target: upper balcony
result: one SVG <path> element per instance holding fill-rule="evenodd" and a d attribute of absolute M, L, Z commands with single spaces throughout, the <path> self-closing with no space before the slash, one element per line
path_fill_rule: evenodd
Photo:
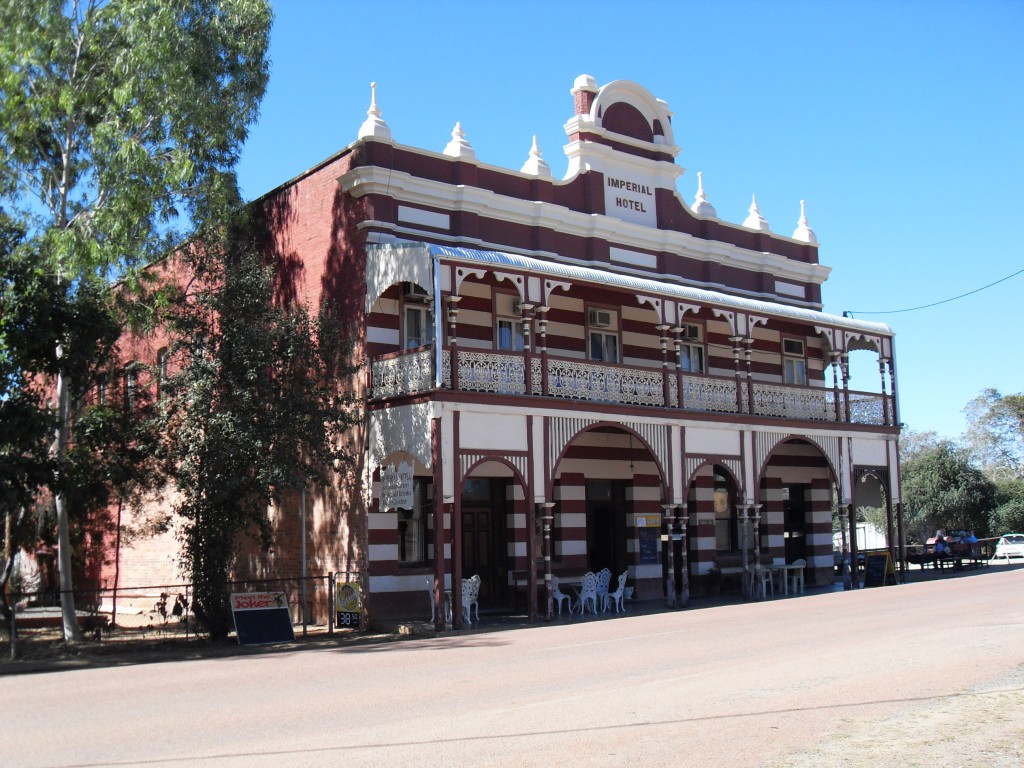
<path fill-rule="evenodd" d="M 537 398 L 542 397 L 621 406 L 637 406 L 690 412 L 746 415 L 761 418 L 887 426 L 895 422 L 892 395 L 821 387 L 749 382 L 744 378 L 689 373 L 673 368 L 657 369 L 579 360 L 543 354 L 455 350 L 457 364 L 453 369 L 451 348 L 441 350 L 441 387 L 457 391 Z M 435 390 L 435 353 L 432 346 L 384 354 L 372 360 L 370 394 L 371 400 L 383 400 Z"/>
<path fill-rule="evenodd" d="M 883 324 L 833 316 L 808 307 L 786 305 L 590 267 L 577 266 L 497 252 L 414 244 L 370 248 L 366 300 L 366 336 L 370 365 L 369 391 L 372 402 L 442 390 L 527 400 L 569 401 L 599 405 L 608 410 L 637 407 L 692 414 L 722 414 L 739 418 L 824 423 L 844 423 L 889 428 L 898 425 L 891 331 Z M 873 351 L 877 358 L 876 391 L 854 391 L 850 386 L 850 355 Z"/>

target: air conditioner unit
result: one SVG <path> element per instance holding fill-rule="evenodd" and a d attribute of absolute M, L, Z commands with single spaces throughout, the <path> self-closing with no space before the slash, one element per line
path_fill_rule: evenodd
<path fill-rule="evenodd" d="M 423 302 L 429 300 L 429 293 L 417 284 L 412 282 L 402 282 L 402 290 L 403 298 L 408 301 L 416 301 Z"/>
<path fill-rule="evenodd" d="M 588 323 L 591 327 L 600 328 L 606 328 L 612 326 L 612 314 L 610 311 L 590 309 L 588 316 Z"/>

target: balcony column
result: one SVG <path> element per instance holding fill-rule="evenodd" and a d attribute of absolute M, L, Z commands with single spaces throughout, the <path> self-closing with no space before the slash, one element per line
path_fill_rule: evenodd
<path fill-rule="evenodd" d="M 683 331 L 683 327 L 675 327 L 671 329 L 673 336 L 673 343 L 676 355 L 675 366 L 675 374 L 677 381 L 677 392 L 678 394 L 677 407 L 681 409 L 685 408 L 684 388 L 682 358 L 682 340 L 681 335 Z"/>
<path fill-rule="evenodd" d="M 755 414 L 755 397 L 752 373 L 752 353 L 753 337 L 747 337 L 743 339 L 746 370 L 746 379 L 748 387 L 748 413 Z"/>
<path fill-rule="evenodd" d="M 749 518 L 748 513 L 752 505 L 745 503 L 737 505 L 740 539 L 740 545 L 742 556 L 742 594 L 743 598 L 748 600 L 752 598 L 750 565 L 749 561 L 747 541 L 748 533 L 748 527 L 747 522 Z"/>
<path fill-rule="evenodd" d="M 759 572 L 760 568 L 760 531 L 761 509 L 763 505 L 759 504 L 753 504 L 751 510 L 753 523 L 754 549 L 755 585 L 755 599 L 764 600 L 763 587 Z"/>
<path fill-rule="evenodd" d="M 687 509 L 685 505 L 681 507 L 682 514 L 679 518 L 679 523 L 681 535 L 681 582 L 678 589 L 679 597 L 678 601 L 679 607 L 686 608 L 689 600 L 688 551 L 687 531 L 689 519 L 687 513 Z"/>
<path fill-rule="evenodd" d="M 543 548 L 544 576 L 546 599 L 545 619 L 551 621 L 553 616 L 552 573 L 551 569 L 552 557 L 552 543 L 551 539 L 554 502 L 545 502 L 538 505 L 541 509 L 541 518 L 543 529 Z"/>
<path fill-rule="evenodd" d="M 890 383 L 891 425 L 899 425 L 899 415 L 897 411 L 896 385 L 895 372 L 895 366 L 894 359 L 890 357 L 887 361 Z"/>
<path fill-rule="evenodd" d="M 849 392 L 849 381 L 850 377 L 849 370 L 849 360 L 848 353 L 844 352 L 840 356 L 842 377 L 843 399 L 844 403 L 843 408 L 844 419 L 847 424 L 851 421 L 851 414 Z"/>
<path fill-rule="evenodd" d="M 883 410 L 883 424 L 888 425 L 892 424 L 889 403 L 889 399 L 887 396 L 887 379 L 886 375 L 887 359 L 880 356 L 878 365 L 881 382 L 881 391 Z"/>
<path fill-rule="evenodd" d="M 536 311 L 539 353 L 541 358 L 542 395 L 547 396 L 549 391 L 548 384 L 548 357 L 546 341 L 547 313 L 551 307 L 545 306 L 537 306 Z"/>
<path fill-rule="evenodd" d="M 528 396 L 532 395 L 532 341 L 531 337 L 532 325 L 532 313 L 533 305 L 529 304 L 521 304 L 521 314 L 523 326 L 524 346 L 524 394 Z"/>
<path fill-rule="evenodd" d="M 740 363 L 741 344 L 744 338 L 740 336 L 731 336 L 729 339 L 733 346 L 732 347 L 734 362 L 734 368 L 736 391 L 736 396 L 737 414 L 744 413 L 744 407 L 741 384 L 742 374 Z"/>
<path fill-rule="evenodd" d="M 675 505 L 671 504 L 663 504 L 662 506 L 666 527 L 665 553 L 667 569 L 666 602 L 667 607 L 672 608 L 676 607 L 676 595 L 674 549 Z"/>
<path fill-rule="evenodd" d="M 458 342 L 457 331 L 458 302 L 463 298 L 458 296 L 450 296 L 445 299 L 447 306 L 448 336 L 451 371 L 451 388 L 456 391 L 459 387 L 458 379 L 459 375 Z"/>
<path fill-rule="evenodd" d="M 839 385 L 840 353 L 832 351 L 830 356 L 833 378 L 833 388 L 835 420 L 838 422 L 842 421 L 842 403 Z"/>
<path fill-rule="evenodd" d="M 665 324 L 660 324 L 655 327 L 660 332 L 660 345 L 662 361 L 663 406 L 667 408 L 670 404 L 670 391 L 668 351 L 668 341 L 667 332 L 671 326 Z"/>

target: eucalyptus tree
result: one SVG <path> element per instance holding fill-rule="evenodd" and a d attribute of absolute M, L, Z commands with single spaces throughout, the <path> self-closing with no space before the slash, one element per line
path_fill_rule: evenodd
<path fill-rule="evenodd" d="M 197 225 L 214 220 L 239 201 L 233 171 L 249 126 L 256 117 L 268 76 L 267 53 L 271 13 L 267 0 L 22 0 L 0 3 L 0 200 L 21 225 L 60 293 L 71 298 L 84 286 L 117 282 L 124 295 L 141 285 L 139 269 Z M 71 579 L 71 539 L 65 488 L 71 383 L 66 351 L 57 337 L 48 339 L 56 357 L 55 497 L 64 634 L 67 641 L 79 638 Z"/>
<path fill-rule="evenodd" d="M 997 482 L 1024 480 L 1024 394 L 1003 395 L 992 387 L 983 391 L 963 408 L 967 416 L 968 427 L 965 437 L 968 446 L 984 470 Z"/>

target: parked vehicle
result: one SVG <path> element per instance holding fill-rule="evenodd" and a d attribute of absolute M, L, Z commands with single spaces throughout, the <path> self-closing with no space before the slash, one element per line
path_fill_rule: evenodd
<path fill-rule="evenodd" d="M 1024 558 L 1024 534 L 1004 534 L 997 542 L 992 559 L 1004 558 L 1008 560 L 1011 558 Z"/>

